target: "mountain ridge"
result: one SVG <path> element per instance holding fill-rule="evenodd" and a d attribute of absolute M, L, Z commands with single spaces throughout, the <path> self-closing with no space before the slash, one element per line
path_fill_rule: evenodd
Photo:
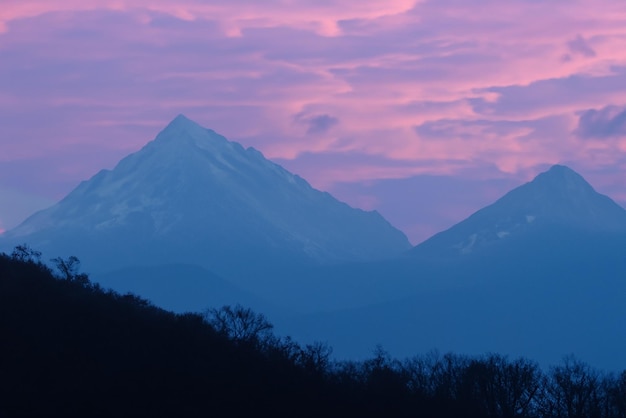
<path fill-rule="evenodd" d="M 95 279 L 121 280 L 123 289 L 145 293 L 164 305 L 182 311 L 195 299 L 194 309 L 203 303 L 203 294 L 209 294 L 230 305 L 249 297 L 250 302 L 269 312 L 268 302 L 276 306 L 276 327 L 283 333 L 309 341 L 327 341 L 345 358 L 366 355 L 377 342 L 403 355 L 436 348 L 441 350 L 487 352 L 496 350 L 508 354 L 531 356 L 544 363 L 570 352 L 581 353 L 598 364 L 624 367 L 624 306 L 621 295 L 626 291 L 626 231 L 625 210 L 607 197 L 600 194 L 572 169 L 558 165 L 516 188 L 463 221 L 410 250 L 407 257 L 364 263 L 363 258 L 346 262 L 351 253 L 342 252 L 344 259 L 318 263 L 302 249 L 315 249 L 315 225 L 324 225 L 325 216 L 330 216 L 342 231 L 325 228 L 322 235 L 332 244 L 343 235 L 363 242 L 361 225 L 372 222 L 388 232 L 398 248 L 410 246 L 377 214 L 352 209 L 323 192 L 315 191 L 305 181 L 263 158 L 261 153 L 225 140 L 183 118 L 178 118 L 139 152 L 124 158 L 113 170 L 102 171 L 62 201 L 64 205 L 36 215 L 21 227 L 28 233 L 16 238 L 51 256 L 76 254 Z M 56 230 L 32 234 L 33 226 L 40 227 L 58 219 L 57 210 L 66 223 Z M 272 220 L 283 222 L 289 234 L 282 235 Z M 359 219 L 352 224 L 342 221 L 344 215 Z M 98 234 L 86 234 L 81 226 L 87 225 Z M 192 225 L 182 233 L 176 222 Z M 326 208 L 335 215 L 324 215 L 319 207 Z M 321 246 L 329 254 L 338 247 Z M 246 224 L 233 233 L 229 226 Z M 376 241 L 377 248 L 385 249 L 387 243 Z M 277 207 L 265 206 L 276 201 L 285 202 Z"/>

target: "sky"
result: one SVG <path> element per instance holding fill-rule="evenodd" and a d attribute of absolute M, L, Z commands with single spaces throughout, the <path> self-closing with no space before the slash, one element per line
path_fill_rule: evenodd
<path fill-rule="evenodd" d="M 415 244 L 461 220 L 556 163 L 566 164 L 581 174 L 598 190 L 626 206 L 626 2 L 619 0 L 262 0 L 3 0 L 0 9 L 0 232 L 15 226 L 35 211 L 53 204 L 102 168 L 113 168 L 122 157 L 141 148 L 180 113 L 244 146 L 253 146 L 274 161 L 353 206 L 380 212 Z"/>

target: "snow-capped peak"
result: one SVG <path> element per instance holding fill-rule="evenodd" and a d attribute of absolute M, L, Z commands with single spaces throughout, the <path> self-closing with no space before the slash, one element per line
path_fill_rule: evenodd
<path fill-rule="evenodd" d="M 154 262 L 151 254 L 168 252 L 176 255 L 178 261 L 191 259 L 191 253 L 206 266 L 230 264 L 240 255 L 242 260 L 272 258 L 288 260 L 295 259 L 326 261 L 378 258 L 398 254 L 410 246 L 405 236 L 386 222 L 379 214 L 354 209 L 327 194 L 314 189 L 305 181 L 265 158 L 260 152 L 231 141 L 211 130 L 205 128 L 180 114 L 154 139 L 137 152 L 126 157 L 112 170 L 104 170 L 80 185 L 58 204 L 33 216 L 9 233 L 23 241 L 34 234 L 40 234 L 42 242 L 65 241 L 70 249 L 79 241 L 85 240 L 133 252 L 139 245 L 147 258 L 141 262 Z M 29 239 L 36 248 L 45 248 L 33 239 Z"/>
<path fill-rule="evenodd" d="M 158 134 L 154 141 L 153 141 L 146 146 L 161 145 L 169 143 L 175 143 L 178 147 L 187 144 L 206 148 L 212 151 L 216 151 L 221 148 L 232 149 L 234 143 L 240 148 L 239 144 L 231 142 L 211 129 L 207 129 L 183 115 L 179 114 Z"/>

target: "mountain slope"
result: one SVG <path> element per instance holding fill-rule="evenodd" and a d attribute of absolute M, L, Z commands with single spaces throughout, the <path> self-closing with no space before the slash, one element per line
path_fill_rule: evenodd
<path fill-rule="evenodd" d="M 271 317 L 274 313 L 270 304 L 239 288 L 230 282 L 198 266 L 192 265 L 162 264 L 151 266 L 135 266 L 109 272 L 97 276 L 99 284 L 123 294 L 129 292 L 140 295 L 161 308 L 175 312 L 203 312 L 208 308 L 240 304 L 264 313 Z"/>
<path fill-rule="evenodd" d="M 612 233 L 626 232 L 626 210 L 618 205 L 608 197 L 598 193 L 577 173 L 565 166 L 555 165 L 546 172 L 539 174 L 534 180 L 511 191 L 494 203 L 478 211 L 465 220 L 419 244 L 411 252 L 414 256 L 446 257 L 494 250 L 505 243 L 528 240 L 528 245 L 536 245 L 541 240 L 539 235 L 553 235 L 559 231 L 573 230 Z"/>
<path fill-rule="evenodd" d="M 329 195 L 312 188 L 306 181 L 264 158 L 256 149 L 243 147 L 179 115 L 158 136 L 139 151 L 125 158 L 112 170 L 102 170 L 88 181 L 82 183 L 59 203 L 30 217 L 21 225 L 5 234 L 5 242 L 15 243 L 24 242 L 51 255 L 76 253 L 90 271 L 110 270 L 136 264 L 175 263 L 197 264 L 222 274 L 238 269 L 250 272 L 260 265 L 280 263 L 324 263 L 390 257 L 410 248 L 407 238 L 377 213 L 352 208 Z"/>
<path fill-rule="evenodd" d="M 470 217 L 413 249 L 406 259 L 382 262 L 359 274 L 343 273 L 342 288 L 355 291 L 343 292 L 343 309 L 339 290 L 326 290 L 335 299 L 333 307 L 325 312 L 309 312 L 277 321 L 278 329 L 301 340 L 325 339 L 333 346 L 338 356 L 347 358 L 366 357 L 374 344 L 382 344 L 394 355 L 403 356 L 432 349 L 470 353 L 498 352 L 513 356 L 528 356 L 547 366 L 572 353 L 603 369 L 614 370 L 626 367 L 626 258 L 626 211 L 607 197 L 599 194 L 580 176 L 566 167 L 555 166 L 532 181 L 511 191 L 492 205 L 480 210 Z M 372 304 L 357 306 L 355 294 L 370 290 Z M 303 292 L 310 302 L 313 292 Z"/>

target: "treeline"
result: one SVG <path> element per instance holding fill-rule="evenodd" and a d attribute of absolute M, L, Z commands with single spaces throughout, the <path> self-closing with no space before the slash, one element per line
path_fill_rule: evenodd
<path fill-rule="evenodd" d="M 393 359 L 378 346 L 371 359 L 360 362 L 333 362 L 330 348 L 322 342 L 303 346 L 289 338 L 278 338 L 264 316 L 240 306 L 211 309 L 202 314 L 172 314 L 133 294 L 122 295 L 90 282 L 87 275 L 79 272 L 79 262 L 75 257 L 54 259 L 55 270 L 40 261 L 41 254 L 21 245 L 9 255 L 0 253 L 0 417 L 9 416 L 358 416 L 594 417 L 626 417 L 626 371 L 619 374 L 602 373 L 572 357 L 565 358 L 561 364 L 544 371 L 534 362 L 523 358 L 512 360 L 494 353 L 480 357 L 432 353 L 401 361 Z"/>

